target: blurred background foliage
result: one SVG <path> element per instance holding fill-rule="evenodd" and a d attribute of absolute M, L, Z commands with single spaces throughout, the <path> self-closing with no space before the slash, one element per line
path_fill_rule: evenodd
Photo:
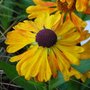
<path fill-rule="evenodd" d="M 6 49 L 5 51 L 6 47 L 6 44 L 5 46 L 4 41 L 6 38 L 6 33 L 11 30 L 13 29 L 11 28 L 19 22 L 22 21 L 27 18 L 26 8 L 30 5 L 34 5 L 33 1 L 31 0 L 0 0 L 0 90 L 90 90 L 90 79 L 87 79 L 86 82 L 83 83 L 79 80 L 77 80 L 73 77 L 70 81 L 66 82 L 64 81 L 63 77 L 60 72 L 58 76 L 56 79 L 52 79 L 49 81 L 45 83 L 35 82 L 33 79 L 29 81 L 26 81 L 23 77 L 19 77 L 17 73 L 15 68 L 15 64 L 10 63 L 9 60 L 9 58 L 14 54 L 7 54 Z M 86 60 L 84 61 L 82 60 L 80 65 L 79 67 L 74 65 L 72 66 L 74 67 L 80 71 L 80 72 L 84 73 L 90 70 L 90 60 Z M 90 20 L 90 15 L 86 15 L 81 13 L 76 12 L 76 14 L 82 18 L 84 20 Z M 54 0 L 44 0 L 47 1 L 56 1 Z"/>

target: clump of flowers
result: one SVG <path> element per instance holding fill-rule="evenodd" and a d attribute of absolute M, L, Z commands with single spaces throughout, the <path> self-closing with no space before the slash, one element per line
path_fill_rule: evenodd
<path fill-rule="evenodd" d="M 36 80 L 41 82 L 51 80 L 49 79 L 53 76 L 54 78 L 58 76 L 58 72 L 60 72 L 63 74 L 64 78 L 66 81 L 70 79 L 73 75 L 74 76 L 78 79 L 82 79 L 84 81 L 86 77 L 81 73 L 72 67 L 72 64 L 77 65 L 81 64 L 80 63 L 80 59 L 86 56 L 86 58 L 88 57 L 86 48 L 86 45 L 82 46 L 77 44 L 80 44 L 80 42 L 88 38 L 90 35 L 87 31 L 84 31 L 84 29 L 86 25 L 86 23 L 75 14 L 74 11 L 75 10 L 82 12 L 88 12 L 89 8 L 88 1 L 90 0 L 81 0 L 84 2 L 80 3 L 82 1 L 80 0 L 57 0 L 57 2 L 45 2 L 41 0 L 32 0 L 38 5 L 34 6 L 31 6 L 27 8 L 27 13 L 31 13 L 30 14 L 29 16 L 30 20 L 25 20 L 22 22 L 20 22 L 15 26 L 12 28 L 15 29 L 7 33 L 7 38 L 5 42 L 8 45 L 7 50 L 8 53 L 14 53 L 18 51 L 23 48 L 25 48 L 27 47 L 26 51 L 21 54 L 11 57 L 10 61 L 13 62 L 17 62 L 16 69 L 18 73 L 20 76 L 24 76 L 26 80 L 30 80 L 32 78 L 36 79 Z M 31 20 L 31 18 L 36 18 L 33 20 Z M 66 19 L 65 16 L 65 14 L 66 15 Z"/>
<path fill-rule="evenodd" d="M 23 53 L 19 55 L 15 56 L 10 59 L 11 62 L 13 62 L 17 61 L 18 63 L 16 67 L 17 71 L 18 71 L 19 75 L 24 76 L 28 80 L 33 77 L 39 81 L 48 81 L 51 77 L 53 74 L 53 77 L 56 77 L 59 70 L 63 75 L 65 80 L 69 80 L 70 77 L 74 75 L 73 74 L 72 72 L 78 72 L 70 65 L 72 64 L 79 65 L 80 59 L 79 61 L 80 55 L 84 50 L 85 49 L 81 46 L 77 46 L 78 43 L 80 43 L 79 40 L 81 36 L 74 24 L 69 20 L 65 21 L 64 23 L 60 25 L 61 21 L 60 23 L 61 14 L 49 15 L 49 13 L 45 13 L 41 15 L 43 16 L 37 18 L 33 21 L 29 20 L 25 20 L 24 22 L 21 22 L 15 26 L 13 31 L 9 32 L 8 32 L 6 41 L 4 42 L 7 44 L 8 44 L 7 50 L 9 53 L 13 53 L 23 48 L 27 45 L 30 45 L 27 50 Z M 82 77 L 82 73 L 81 75 L 78 71 L 79 77 L 76 78 L 80 78 Z"/>

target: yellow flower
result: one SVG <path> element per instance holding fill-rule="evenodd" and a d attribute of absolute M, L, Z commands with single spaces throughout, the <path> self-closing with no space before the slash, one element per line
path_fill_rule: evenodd
<path fill-rule="evenodd" d="M 49 11 L 47 12 L 52 13 L 56 11 L 60 10 L 60 12 L 71 12 L 75 10 L 77 10 L 79 12 L 83 12 L 87 14 L 90 14 L 90 0 L 56 0 L 56 2 L 53 2 L 41 0 L 33 0 L 33 2 L 37 5 L 35 6 L 30 6 L 26 9 L 27 13 L 32 14 L 28 16 L 30 17 L 29 18 L 37 17 L 39 15 L 39 11 L 41 13 L 42 12 L 44 12 Z"/>
<path fill-rule="evenodd" d="M 28 18 L 31 18 L 29 19 L 37 17 L 41 15 L 41 13 L 46 12 L 50 13 L 51 14 L 55 13 L 56 12 L 60 12 L 58 13 L 62 12 L 62 23 L 66 14 L 66 18 L 70 19 L 78 29 L 80 33 L 82 29 L 85 28 L 86 24 L 82 19 L 77 16 L 74 12 L 76 9 L 79 11 L 81 11 L 82 7 L 83 8 L 87 6 L 82 6 L 87 4 L 84 4 L 85 2 L 85 0 L 83 0 L 83 3 L 82 3 L 81 4 L 81 0 L 56 0 L 56 2 L 46 2 L 42 0 L 33 0 L 36 5 L 37 6 L 29 6 L 26 10 L 27 14 L 28 12 L 29 14 Z M 76 6 L 77 8 L 74 7 Z"/>
<path fill-rule="evenodd" d="M 71 70 L 72 67 L 71 64 L 79 65 L 79 61 L 80 55 L 84 50 L 81 46 L 77 46 L 77 42 L 80 37 L 80 34 L 76 29 L 73 23 L 69 20 L 65 21 L 64 23 L 60 25 L 60 19 L 61 15 L 56 13 L 55 15 L 50 15 L 47 13 L 45 13 L 41 16 L 37 18 L 33 21 L 29 20 L 31 21 L 26 20 L 23 22 L 21 22 L 15 26 L 13 31 L 8 32 L 6 41 L 4 42 L 8 45 L 7 50 L 8 53 L 12 53 L 16 52 L 21 49 L 28 45 L 29 45 L 28 49 L 23 53 L 19 55 L 15 56 L 10 59 L 11 62 L 18 62 L 16 68 L 20 76 L 25 76 L 25 79 L 30 80 L 28 79 L 34 78 L 39 81 L 48 81 L 51 77 L 53 74 L 53 77 L 56 77 L 59 70 L 63 75 L 65 80 L 69 80 L 70 77 L 74 75 L 74 74 L 69 73 L 72 72 L 70 71 L 75 72 L 75 70 Z M 82 74 L 79 74 L 79 77 L 77 76 L 79 79 L 81 75 Z M 79 73 L 78 70 L 77 72 Z"/>

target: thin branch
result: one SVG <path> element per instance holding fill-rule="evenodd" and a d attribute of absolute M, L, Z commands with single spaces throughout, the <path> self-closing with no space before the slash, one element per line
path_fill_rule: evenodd
<path fill-rule="evenodd" d="M 76 80 L 72 79 L 70 79 L 70 80 L 75 82 L 81 85 L 90 89 L 90 87 Z"/>
<path fill-rule="evenodd" d="M 1 85 L 5 85 L 14 87 L 21 88 L 21 86 L 19 86 L 12 84 L 0 82 Z"/>

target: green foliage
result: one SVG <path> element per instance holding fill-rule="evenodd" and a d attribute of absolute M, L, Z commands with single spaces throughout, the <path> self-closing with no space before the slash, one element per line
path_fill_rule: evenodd
<path fill-rule="evenodd" d="M 90 70 L 90 59 L 86 60 L 81 60 L 80 65 L 79 66 L 75 65 L 71 65 L 82 73 L 84 73 Z"/>
<path fill-rule="evenodd" d="M 13 81 L 16 85 L 20 85 L 23 89 L 24 87 L 24 90 L 90 90 L 89 85 L 90 87 L 90 80 L 89 78 L 86 82 L 82 83 L 80 80 L 76 80 L 75 78 L 72 78 L 70 81 L 66 82 L 65 81 L 63 78 L 62 74 L 60 73 L 59 73 L 57 78 L 52 78 L 49 82 L 43 83 L 36 82 L 33 80 L 28 81 L 26 80 L 22 77 L 18 76 L 15 66 L 16 65 L 11 65 L 11 63 L 7 63 L 8 57 L 9 59 L 11 55 L 7 55 L 6 50 L 5 52 L 6 47 L 4 43 L 5 38 L 6 38 L 5 36 L 8 31 L 12 30 L 11 28 L 19 22 L 25 20 L 23 19 L 27 19 L 27 15 L 28 16 L 26 12 L 26 8 L 30 5 L 34 5 L 33 1 L 31 0 L 17 0 L 19 1 L 15 0 L 0 0 L 0 61 L 1 59 L 0 64 L 0 69 L 3 70 L 11 81 L 12 83 Z M 88 71 L 90 71 L 90 60 L 82 60 L 81 59 L 80 66 L 72 65 L 73 67 L 82 73 L 84 73 Z M 81 13 L 75 12 L 76 14 L 84 20 L 90 20 L 90 15 L 88 15 Z M 44 0 L 47 1 L 51 1 L 55 2 L 57 0 Z M 3 63 L 2 61 L 3 59 Z"/>
<path fill-rule="evenodd" d="M 29 5 L 33 5 L 33 4 L 32 0 L 18 0 L 18 2 L 15 0 L 3 0 L 5 1 L 2 0 L 1 4 L 0 2 L 0 21 L 1 25 L 4 29 L 5 31 L 10 25 L 11 23 L 12 25 L 12 22 L 16 21 L 16 22 L 20 20 L 20 21 L 26 18 L 27 18 L 26 9 Z"/>
<path fill-rule="evenodd" d="M 9 64 L 4 62 L 0 62 L 0 69 L 3 69 L 8 77 L 17 84 L 23 87 L 24 89 L 25 90 L 45 90 L 45 86 L 44 83 L 42 83 L 36 82 L 32 80 L 28 81 L 26 80 L 22 77 L 18 76 L 17 72 L 14 65 L 10 65 L 10 62 Z"/>
<path fill-rule="evenodd" d="M 89 15 L 82 13 L 75 11 L 75 12 L 82 20 L 87 21 L 85 20 L 90 20 L 90 15 Z"/>

